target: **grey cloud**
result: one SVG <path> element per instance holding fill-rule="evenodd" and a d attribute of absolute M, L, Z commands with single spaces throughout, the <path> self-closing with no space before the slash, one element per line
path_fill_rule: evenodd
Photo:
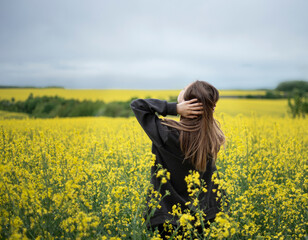
<path fill-rule="evenodd" d="M 248 1 L 242 0 L 226 1 L 182 1 L 176 0 L 162 1 L 100 1 L 96 0 L 84 1 L 78 0 L 56 1 L 23 0 L 17 3 L 13 1 L 0 1 L 0 84 L 38 84 L 61 83 L 65 80 L 66 87 L 85 87 L 134 88 L 180 88 L 187 83 L 197 78 L 210 79 L 220 88 L 240 88 L 274 87 L 278 81 L 290 78 L 308 78 L 308 44 L 308 16 L 306 12 L 308 2 L 304 0 L 289 1 L 285 0 L 262 0 Z"/>

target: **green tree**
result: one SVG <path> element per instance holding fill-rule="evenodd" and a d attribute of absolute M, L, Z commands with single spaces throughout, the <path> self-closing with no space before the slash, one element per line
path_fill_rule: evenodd
<path fill-rule="evenodd" d="M 308 92 L 308 82 L 306 81 L 299 80 L 295 80 L 293 81 L 286 81 L 279 83 L 275 90 L 287 92 L 292 92 L 295 88 L 300 89 L 306 92 Z"/>
<path fill-rule="evenodd" d="M 296 116 L 305 118 L 305 116 L 308 111 L 308 107 L 307 94 L 304 90 L 296 88 L 294 88 L 292 92 L 288 95 L 288 105 L 293 118 L 297 117 Z"/>

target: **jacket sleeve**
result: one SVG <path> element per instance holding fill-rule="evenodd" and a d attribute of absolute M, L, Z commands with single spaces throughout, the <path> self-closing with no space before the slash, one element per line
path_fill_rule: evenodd
<path fill-rule="evenodd" d="M 176 102 L 168 102 L 164 100 L 154 99 L 137 99 L 132 101 L 130 105 L 138 121 L 146 133 L 155 145 L 159 147 L 163 145 L 166 139 L 166 132 L 167 126 L 161 124 L 161 119 L 155 114 L 157 113 L 163 116 L 170 115 L 177 115 Z"/>

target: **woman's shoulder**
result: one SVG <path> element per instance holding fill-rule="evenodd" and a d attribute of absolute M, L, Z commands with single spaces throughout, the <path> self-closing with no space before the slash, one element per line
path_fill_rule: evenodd
<path fill-rule="evenodd" d="M 165 121 L 163 120 L 165 119 L 159 118 L 161 125 L 165 132 L 169 133 L 174 135 L 174 134 L 178 135 L 180 134 L 180 130 L 177 129 L 177 128 L 167 125 L 164 124 Z"/>
<path fill-rule="evenodd" d="M 180 133 L 178 129 L 174 128 L 175 127 L 168 126 L 162 123 L 163 119 L 159 118 L 160 124 L 159 123 L 160 133 L 161 137 L 165 145 L 179 145 L 179 137 Z"/>

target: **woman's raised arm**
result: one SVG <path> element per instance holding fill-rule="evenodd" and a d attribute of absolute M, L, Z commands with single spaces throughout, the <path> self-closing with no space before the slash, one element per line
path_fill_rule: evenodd
<path fill-rule="evenodd" d="M 161 121 L 156 114 L 157 113 L 163 116 L 170 115 L 177 115 L 177 102 L 167 102 L 166 100 L 152 99 L 137 99 L 132 101 L 130 105 L 138 121 L 146 133 L 155 145 L 162 146 L 164 143 L 166 135 L 166 126 L 161 125 Z"/>

